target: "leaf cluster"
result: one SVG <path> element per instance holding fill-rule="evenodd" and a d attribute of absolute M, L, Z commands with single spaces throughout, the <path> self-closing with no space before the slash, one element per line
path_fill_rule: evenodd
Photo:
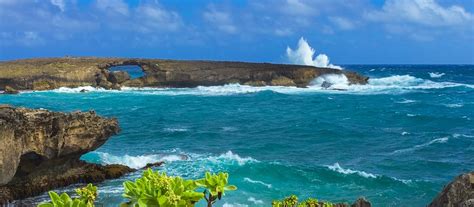
<path fill-rule="evenodd" d="M 333 204 L 329 202 L 318 202 L 318 200 L 314 198 L 308 198 L 308 199 L 301 202 L 298 202 L 298 198 L 296 195 L 292 195 L 287 197 L 282 200 L 274 200 L 272 203 L 272 207 L 334 207 L 334 204 Z"/>

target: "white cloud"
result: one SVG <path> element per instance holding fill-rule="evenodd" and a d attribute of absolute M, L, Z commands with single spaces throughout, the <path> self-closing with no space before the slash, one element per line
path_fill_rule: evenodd
<path fill-rule="evenodd" d="M 60 12 L 64 12 L 65 10 L 65 6 L 66 8 L 65 2 L 62 0 L 50 0 L 51 4 L 52 4 L 57 7 L 62 11 Z"/>
<path fill-rule="evenodd" d="M 137 19 L 131 24 L 139 24 L 140 31 L 145 32 L 152 32 L 171 31 L 175 31 L 179 29 L 182 25 L 182 21 L 180 15 L 174 11 L 168 10 L 164 8 L 157 3 L 152 4 L 148 4 L 140 5 L 137 9 L 135 14 Z"/>
<path fill-rule="evenodd" d="M 335 17 L 329 17 L 329 20 L 333 23 L 339 28 L 342 30 L 351 30 L 355 28 L 355 23 L 354 23 L 350 20 L 346 18 L 337 16 Z"/>
<path fill-rule="evenodd" d="M 387 0 L 381 10 L 368 12 L 366 15 L 367 19 L 373 21 L 391 23 L 410 23 L 432 27 L 445 26 L 457 26 L 467 24 L 472 24 L 473 19 L 473 15 L 460 6 L 454 5 L 447 7 L 440 6 L 435 0 Z"/>
<path fill-rule="evenodd" d="M 206 21 L 210 23 L 218 29 L 223 32 L 232 34 L 237 32 L 237 27 L 234 25 L 230 12 L 227 12 L 219 10 L 214 6 L 212 5 L 208 7 L 208 10 L 203 13 L 203 16 Z"/>
<path fill-rule="evenodd" d="M 107 12 L 108 11 L 119 14 L 127 16 L 129 13 L 129 8 L 127 4 L 124 1 L 120 0 L 97 0 L 96 3 L 96 7 L 99 9 Z"/>
<path fill-rule="evenodd" d="M 291 63 L 301 65 L 306 65 L 318 67 L 332 68 L 337 69 L 343 69 L 339 66 L 335 66 L 337 65 L 330 64 L 328 55 L 323 54 L 319 54 L 313 59 L 314 53 L 315 55 L 315 49 L 311 48 L 307 41 L 302 37 L 301 37 L 298 43 L 298 48 L 294 50 L 289 47 L 288 46 L 286 51 L 288 59 Z"/>

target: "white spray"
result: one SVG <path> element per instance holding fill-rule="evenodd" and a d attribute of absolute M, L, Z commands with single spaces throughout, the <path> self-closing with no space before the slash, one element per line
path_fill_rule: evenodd
<path fill-rule="evenodd" d="M 313 57 L 315 53 L 315 51 L 308 43 L 303 37 L 301 37 L 298 43 L 298 48 L 294 50 L 289 47 L 286 48 L 287 56 L 290 62 L 294 64 L 307 65 L 318 67 L 322 67 L 338 69 L 342 69 L 342 67 L 336 65 L 330 64 L 329 58 L 327 55 L 323 54 L 318 54 L 313 60 Z"/>

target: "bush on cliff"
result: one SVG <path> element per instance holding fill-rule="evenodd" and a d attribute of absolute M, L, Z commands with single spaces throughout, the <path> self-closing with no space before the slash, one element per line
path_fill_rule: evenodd
<path fill-rule="evenodd" d="M 56 192 L 50 191 L 49 193 L 50 199 L 51 197 L 51 201 L 52 202 L 39 204 L 38 207 L 92 207 L 94 206 L 94 202 L 97 197 L 97 187 L 92 185 L 93 184 L 88 184 L 87 186 L 82 188 L 76 189 L 76 193 L 80 196 L 77 198 L 71 198 L 68 194 L 64 193 L 63 192 L 60 196 Z"/>

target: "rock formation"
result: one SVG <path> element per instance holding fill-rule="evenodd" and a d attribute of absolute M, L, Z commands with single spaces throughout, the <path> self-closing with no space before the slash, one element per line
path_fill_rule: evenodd
<path fill-rule="evenodd" d="M 96 86 L 108 89 L 118 89 L 122 86 L 141 87 L 189 87 L 219 85 L 234 83 L 257 86 L 270 85 L 306 87 L 316 77 L 327 74 L 344 74 L 351 84 L 366 84 L 368 78 L 353 72 L 327 68 L 318 68 L 309 66 L 260 63 L 229 62 L 217 61 L 186 61 L 151 59 L 107 58 L 52 58 L 28 59 L 0 62 L 0 91 L 8 85 L 20 90 L 45 90 L 63 87 Z M 142 78 L 131 79 L 128 73 L 123 71 L 117 72 L 109 71 L 112 66 L 132 65 L 139 66 L 145 74 Z"/>
<path fill-rule="evenodd" d="M 467 173 L 463 174 L 457 177 L 450 183 L 444 187 L 444 188 L 437 196 L 428 206 L 431 207 L 474 207 L 474 171 Z"/>
<path fill-rule="evenodd" d="M 80 156 L 101 146 L 111 136 L 120 131 L 117 120 L 98 117 L 94 112 L 78 112 L 68 113 L 52 112 L 45 110 L 35 110 L 23 108 L 14 108 L 7 105 L 0 105 L 0 204 L 4 204 L 12 200 L 34 196 L 51 189 L 81 182 L 97 182 L 105 179 L 116 178 L 134 170 L 125 166 L 117 165 L 102 166 L 88 163 L 79 160 Z"/>
<path fill-rule="evenodd" d="M 5 86 L 3 94 L 18 94 L 19 92 L 19 91 L 9 86 Z"/>

